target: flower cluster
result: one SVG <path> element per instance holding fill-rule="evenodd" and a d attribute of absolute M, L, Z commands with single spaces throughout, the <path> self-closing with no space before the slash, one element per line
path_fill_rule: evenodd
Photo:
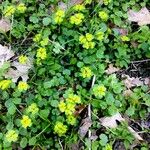
<path fill-rule="evenodd" d="M 10 87 L 10 84 L 13 82 L 10 80 L 4 80 L 0 81 L 0 89 L 4 90 Z"/>
<path fill-rule="evenodd" d="M 36 115 L 34 114 L 38 113 L 39 109 L 40 108 L 38 108 L 36 103 L 32 103 L 27 109 L 27 112 L 32 113 L 32 115 Z"/>
<path fill-rule="evenodd" d="M 110 4 L 112 0 L 103 0 L 104 5 L 106 5 Z"/>
<path fill-rule="evenodd" d="M 55 14 L 54 20 L 56 24 L 61 24 L 65 16 L 65 12 L 62 10 L 61 9 L 57 10 L 57 12 Z"/>
<path fill-rule="evenodd" d="M 21 120 L 21 124 L 23 128 L 26 128 L 31 126 L 32 125 L 32 121 L 31 120 L 28 116 L 24 115 L 23 116 Z"/>
<path fill-rule="evenodd" d="M 104 33 L 102 31 L 98 31 L 97 33 L 96 31 L 96 39 L 100 41 L 102 41 L 104 38 Z"/>
<path fill-rule="evenodd" d="M 99 13 L 99 17 L 103 20 L 101 21 L 107 21 L 108 19 L 108 14 L 104 11 L 100 11 Z"/>
<path fill-rule="evenodd" d="M 22 92 L 22 91 L 26 91 L 29 87 L 27 83 L 22 81 L 21 80 L 18 84 L 18 90 Z"/>
<path fill-rule="evenodd" d="M 84 46 L 82 47 L 88 49 L 90 48 L 93 49 L 95 45 L 95 42 L 91 41 L 95 38 L 94 37 L 92 34 L 88 33 L 87 32 L 85 36 L 83 35 L 82 34 L 79 38 L 80 43 Z"/>
<path fill-rule="evenodd" d="M 90 68 L 88 67 L 84 67 L 82 68 L 81 69 L 81 76 L 84 78 L 91 78 L 92 74 L 92 72 Z"/>
<path fill-rule="evenodd" d="M 74 116 L 75 108 L 76 104 L 80 104 L 81 102 L 81 98 L 77 95 L 70 93 L 69 93 L 65 101 L 60 101 L 59 106 L 58 104 L 59 109 L 61 112 L 65 112 L 67 119 L 67 123 L 73 125 L 76 123 L 76 118 Z"/>
<path fill-rule="evenodd" d="M 84 11 L 85 10 L 85 6 L 82 4 L 78 4 L 76 5 L 72 8 L 76 11 Z"/>
<path fill-rule="evenodd" d="M 15 12 L 16 11 L 20 13 L 24 13 L 26 10 L 27 9 L 24 3 L 20 3 L 19 5 L 15 7 L 16 6 L 10 5 L 12 6 L 7 6 L 4 11 L 4 16 L 7 17 L 8 17 L 14 14 Z"/>
<path fill-rule="evenodd" d="M 46 59 L 47 55 L 46 48 L 39 48 L 37 51 L 36 57 L 40 60 L 42 60 Z"/>
<path fill-rule="evenodd" d="M 121 36 L 121 40 L 124 42 L 126 42 L 130 41 L 130 38 L 126 36 Z"/>
<path fill-rule="evenodd" d="M 60 122 L 56 122 L 55 126 L 54 127 L 54 132 L 58 134 L 59 136 L 63 136 L 66 132 L 67 130 L 67 126 Z"/>
<path fill-rule="evenodd" d="M 70 17 L 70 23 L 73 24 L 77 25 L 81 24 L 84 18 L 84 15 L 82 13 L 78 13 Z"/>
<path fill-rule="evenodd" d="M 19 57 L 19 63 L 24 64 L 26 64 L 28 59 L 27 56 L 22 55 L 20 56 Z"/>
<path fill-rule="evenodd" d="M 16 142 L 18 138 L 18 133 L 14 130 L 10 130 L 6 133 L 6 137 L 5 135 L 7 141 L 11 143 L 12 142 Z"/>
<path fill-rule="evenodd" d="M 104 85 L 95 85 L 93 88 L 93 94 L 97 97 L 102 98 L 104 95 L 105 97 L 106 89 Z"/>

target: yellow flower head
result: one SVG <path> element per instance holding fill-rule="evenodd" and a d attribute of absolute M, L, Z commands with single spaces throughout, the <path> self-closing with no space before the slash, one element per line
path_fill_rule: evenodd
<path fill-rule="evenodd" d="M 27 56 L 22 55 L 20 56 L 19 57 L 19 63 L 23 64 L 27 64 L 26 63 L 28 59 Z"/>
<path fill-rule="evenodd" d="M 93 40 L 94 38 L 94 36 L 92 34 L 88 33 L 87 32 L 85 36 L 87 40 L 88 42 L 89 40 L 89 42 Z"/>
<path fill-rule="evenodd" d="M 68 117 L 67 115 L 67 123 L 73 125 L 77 124 L 76 123 L 76 119 L 73 115 L 69 115 Z"/>
<path fill-rule="evenodd" d="M 7 141 L 11 143 L 12 142 L 16 142 L 18 138 L 18 133 L 14 130 L 10 130 L 6 133 L 6 137 L 5 135 Z"/>
<path fill-rule="evenodd" d="M 55 12 L 54 20 L 56 24 L 58 24 L 62 23 L 63 20 L 65 16 L 65 11 L 64 11 L 60 9 L 58 10 L 57 10 L 56 14 Z"/>
<path fill-rule="evenodd" d="M 76 11 L 81 11 L 85 10 L 85 6 L 82 4 L 78 4 L 76 5 L 72 8 Z"/>
<path fill-rule="evenodd" d="M 37 113 L 38 113 L 39 109 L 40 108 L 38 108 L 36 103 L 33 103 L 28 107 L 27 112 L 34 114 L 33 115 Z"/>
<path fill-rule="evenodd" d="M 130 41 L 130 38 L 126 36 L 121 36 L 121 40 L 125 42 L 128 41 Z"/>
<path fill-rule="evenodd" d="M 60 9 L 58 10 L 57 11 L 55 14 L 58 18 L 58 16 L 61 17 L 65 17 L 65 11 Z"/>
<path fill-rule="evenodd" d="M 83 43 L 83 48 L 89 49 L 89 48 L 93 49 L 95 45 L 95 42 L 91 41 L 95 38 L 94 37 L 92 34 L 88 33 L 87 32 L 85 36 L 81 35 L 79 38 L 79 41 L 82 45 Z"/>
<path fill-rule="evenodd" d="M 84 18 L 84 15 L 82 13 L 78 13 L 70 17 L 70 23 L 73 24 L 77 25 L 81 24 Z"/>
<path fill-rule="evenodd" d="M 4 90 L 10 87 L 10 84 L 13 82 L 10 80 L 4 80 L 0 81 L 0 89 Z"/>
<path fill-rule="evenodd" d="M 75 104 L 71 103 L 67 103 L 65 113 L 67 115 L 72 115 L 75 111 Z"/>
<path fill-rule="evenodd" d="M 67 103 L 72 103 L 76 104 L 77 103 L 81 103 L 81 98 L 77 95 L 73 94 L 69 94 L 67 99 L 66 100 Z"/>
<path fill-rule="evenodd" d="M 27 9 L 24 3 L 20 3 L 17 7 L 17 9 L 20 13 L 24 13 L 26 10 Z"/>
<path fill-rule="evenodd" d="M 45 48 L 39 48 L 37 51 L 36 57 L 42 59 L 42 60 L 46 59 L 47 55 L 46 50 Z"/>
<path fill-rule="evenodd" d="M 100 31 L 99 30 L 96 34 L 97 40 L 102 41 L 104 38 L 104 33 Z"/>
<path fill-rule="evenodd" d="M 4 11 L 4 16 L 7 17 L 8 17 L 14 14 L 15 12 L 15 7 L 13 6 L 7 6 L 5 10 Z"/>
<path fill-rule="evenodd" d="M 40 43 L 42 47 L 43 45 L 43 47 L 47 45 L 48 45 L 49 39 L 50 38 L 44 38 Z"/>
<path fill-rule="evenodd" d="M 38 43 L 41 39 L 42 35 L 40 34 L 36 34 L 34 38 L 33 37 L 33 41 Z"/>
<path fill-rule="evenodd" d="M 91 78 L 92 74 L 92 72 L 90 68 L 88 67 L 84 67 L 82 68 L 81 69 L 81 76 L 84 78 Z"/>
<path fill-rule="evenodd" d="M 104 86 L 105 85 L 96 85 L 98 86 L 94 86 L 93 90 L 93 94 L 98 97 L 102 98 L 104 95 L 105 97 L 106 89 Z"/>
<path fill-rule="evenodd" d="M 58 104 L 59 109 L 61 112 L 65 112 L 66 108 L 66 103 L 65 105 L 64 101 L 60 101 L 59 106 Z"/>
<path fill-rule="evenodd" d="M 21 91 L 26 91 L 28 88 L 29 87 L 27 83 L 22 81 L 20 81 L 18 85 L 18 90 Z"/>
<path fill-rule="evenodd" d="M 105 150 L 113 150 L 111 145 L 109 144 L 108 143 L 105 147 Z"/>
<path fill-rule="evenodd" d="M 111 3 L 112 0 L 103 0 L 104 5 L 109 5 L 107 4 Z"/>
<path fill-rule="evenodd" d="M 32 124 L 31 120 L 28 116 L 24 115 L 23 116 L 23 117 L 21 121 L 21 124 L 23 128 L 26 128 L 31 126 Z"/>
<path fill-rule="evenodd" d="M 92 2 L 92 0 L 85 0 L 85 4 L 91 4 Z"/>
<path fill-rule="evenodd" d="M 107 21 L 108 19 L 108 15 L 105 11 L 101 11 L 99 12 L 99 16 L 103 21 Z"/>
<path fill-rule="evenodd" d="M 55 126 L 54 127 L 54 132 L 58 134 L 59 136 L 63 136 L 67 131 L 67 126 L 60 122 L 56 122 Z"/>

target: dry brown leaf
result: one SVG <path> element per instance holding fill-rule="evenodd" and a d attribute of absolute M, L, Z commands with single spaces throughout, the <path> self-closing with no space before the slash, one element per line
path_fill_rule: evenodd
<path fill-rule="evenodd" d="M 83 3 L 83 0 L 71 0 L 67 3 L 62 2 L 62 1 L 58 3 L 58 7 L 63 10 L 66 10 L 71 7 L 77 4 L 79 4 Z"/>
<path fill-rule="evenodd" d="M 13 50 L 12 52 L 11 49 L 5 46 L 2 46 L 0 43 L 0 69 L 1 67 L 5 61 L 7 61 L 14 56 Z"/>
<path fill-rule="evenodd" d="M 113 66 L 113 64 L 109 64 L 109 66 L 107 70 L 105 71 L 107 74 L 111 74 L 116 72 L 120 70 L 120 69 Z"/>
<path fill-rule="evenodd" d="M 16 70 L 12 68 L 11 67 L 5 75 L 6 78 L 11 78 L 13 82 L 17 82 L 17 81 L 20 76 L 25 83 L 27 81 L 29 77 L 28 76 L 29 69 L 33 68 L 32 67 L 31 61 L 29 61 L 25 64 L 21 64 L 18 62 L 14 62 L 13 61 L 12 66 L 16 68 Z"/>
<path fill-rule="evenodd" d="M 119 28 L 115 28 L 113 29 L 117 30 L 120 35 L 124 35 L 123 36 L 128 34 L 128 30 L 127 29 Z"/>
<path fill-rule="evenodd" d="M 100 118 L 100 121 L 103 126 L 107 128 L 116 128 L 117 126 L 117 122 L 115 121 L 123 122 L 121 121 L 125 121 L 124 117 L 123 119 L 120 113 L 116 113 L 116 114 L 110 117 L 106 117 Z"/>
<path fill-rule="evenodd" d="M 79 129 L 79 135 L 82 137 L 84 137 L 88 131 L 92 124 L 91 119 L 90 121 L 89 117 L 86 118 L 82 120 L 82 124 Z"/>
<path fill-rule="evenodd" d="M 126 89 L 123 93 L 124 96 L 126 97 L 130 97 L 131 96 L 133 92 L 129 89 L 127 91 Z"/>
<path fill-rule="evenodd" d="M 4 32 L 8 32 L 11 28 L 11 25 L 9 21 L 5 19 L 1 19 L 0 22 L 0 31 Z"/>
<path fill-rule="evenodd" d="M 103 126 L 107 128 L 116 128 L 118 126 L 116 121 L 123 122 L 121 121 L 125 121 L 125 120 L 121 115 L 120 113 L 116 113 L 116 114 L 110 117 L 108 117 L 100 118 L 100 121 Z M 140 135 L 129 126 L 128 125 L 128 129 L 133 135 L 137 140 L 143 140 Z"/>
<path fill-rule="evenodd" d="M 123 79 L 124 77 L 123 81 L 125 86 L 129 89 L 133 87 L 143 86 L 144 85 L 148 85 L 149 83 L 149 79 L 147 78 L 140 78 L 136 77 L 135 79 L 135 77 L 131 77 L 127 75 L 123 74 L 122 77 Z"/>
<path fill-rule="evenodd" d="M 140 24 L 140 26 L 150 24 L 150 13 L 146 7 L 145 7 L 143 8 L 138 12 L 132 11 L 134 10 L 129 10 L 128 13 L 128 20 L 133 22 L 137 22 L 139 26 Z"/>

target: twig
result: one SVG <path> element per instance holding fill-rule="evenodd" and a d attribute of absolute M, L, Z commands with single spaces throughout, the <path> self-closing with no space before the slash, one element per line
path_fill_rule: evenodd
<path fill-rule="evenodd" d="M 62 150 L 64 150 L 61 142 L 60 139 L 58 140 Z"/>
<path fill-rule="evenodd" d="M 89 104 L 88 107 L 88 114 L 89 120 L 92 120 L 91 113 L 91 104 Z M 96 78 L 95 74 L 93 77 L 91 88 L 94 86 Z M 89 129 L 88 133 L 88 137 L 91 142 L 91 130 Z M 91 150 L 91 146 L 90 144 L 89 150 Z M 91 100 L 91 97 L 90 98 Z"/>
<path fill-rule="evenodd" d="M 140 63 L 150 61 L 150 59 L 147 59 L 145 60 L 133 61 L 130 63 Z"/>

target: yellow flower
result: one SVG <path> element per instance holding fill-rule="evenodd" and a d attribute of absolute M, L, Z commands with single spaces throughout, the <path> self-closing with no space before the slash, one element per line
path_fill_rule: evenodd
<path fill-rule="evenodd" d="M 95 38 L 94 37 L 92 34 L 88 33 L 87 32 L 85 36 L 82 35 L 79 37 L 79 41 L 82 45 L 83 43 L 83 48 L 89 49 L 89 48 L 93 49 L 95 45 L 95 44 L 96 43 L 91 41 Z"/>
<path fill-rule="evenodd" d="M 121 40 L 125 42 L 126 41 L 130 41 L 130 38 L 126 36 L 121 36 Z"/>
<path fill-rule="evenodd" d="M 55 23 L 60 24 L 63 20 L 65 16 L 65 11 L 64 11 L 60 9 L 56 11 L 58 12 L 55 13 L 54 19 Z"/>
<path fill-rule="evenodd" d="M 90 68 L 88 67 L 84 67 L 82 68 L 81 69 L 81 76 L 84 78 L 91 78 L 92 74 L 92 72 Z"/>
<path fill-rule="evenodd" d="M 23 116 L 23 117 L 21 121 L 22 127 L 25 128 L 30 127 L 32 124 L 31 120 L 28 116 L 24 115 Z"/>
<path fill-rule="evenodd" d="M 9 88 L 10 85 L 12 81 L 10 80 L 3 80 L 1 81 L 0 82 L 0 89 L 4 90 L 8 88 Z"/>
<path fill-rule="evenodd" d="M 28 88 L 29 87 L 27 83 L 22 81 L 20 81 L 18 85 L 18 90 L 21 91 L 26 91 Z"/>
<path fill-rule="evenodd" d="M 98 97 L 102 98 L 104 95 L 105 97 L 106 89 L 104 86 L 105 85 L 96 85 L 98 86 L 94 86 L 93 90 L 93 94 Z"/>
<path fill-rule="evenodd" d="M 34 114 L 38 113 L 39 109 L 40 108 L 38 108 L 36 103 L 33 103 L 28 107 L 27 112 L 31 112 L 34 116 Z"/>
<path fill-rule="evenodd" d="M 88 33 L 87 32 L 85 36 L 87 40 L 88 42 L 89 40 L 89 42 L 93 40 L 94 38 L 94 36 L 92 34 Z"/>
<path fill-rule="evenodd" d="M 68 117 L 67 115 L 67 123 L 73 125 L 77 124 L 76 123 L 76 119 L 73 115 L 69 115 Z"/>
<path fill-rule="evenodd" d="M 76 5 L 72 8 L 76 11 L 81 11 L 85 10 L 85 6 L 82 4 L 78 4 Z"/>
<path fill-rule="evenodd" d="M 78 95 L 70 94 L 69 94 L 66 100 L 67 103 L 75 103 L 73 104 L 77 103 L 81 103 L 81 99 Z"/>
<path fill-rule="evenodd" d="M 100 31 L 99 30 L 96 34 L 97 40 L 102 41 L 104 38 L 104 33 Z"/>
<path fill-rule="evenodd" d="M 75 111 L 75 104 L 71 103 L 67 103 L 65 113 L 67 115 L 72 115 Z"/>
<path fill-rule="evenodd" d="M 48 45 L 49 39 L 50 38 L 44 38 L 40 43 L 42 47 L 43 45 L 43 47 L 47 45 Z"/>
<path fill-rule="evenodd" d="M 57 11 L 55 15 L 61 17 L 65 17 L 65 11 L 60 9 L 58 10 Z"/>
<path fill-rule="evenodd" d="M 6 140 L 9 142 L 16 142 L 18 138 L 18 133 L 14 130 L 9 130 L 6 134 Z"/>
<path fill-rule="evenodd" d="M 65 112 L 66 108 L 66 103 L 65 105 L 64 101 L 61 101 L 58 106 L 60 111 L 63 112 Z"/>
<path fill-rule="evenodd" d="M 109 144 L 108 143 L 105 147 L 105 150 L 113 150 L 111 145 Z"/>
<path fill-rule="evenodd" d="M 111 3 L 111 0 L 103 0 L 104 5 L 109 5 L 107 4 Z"/>
<path fill-rule="evenodd" d="M 60 122 L 56 122 L 55 126 L 54 127 L 54 132 L 58 134 L 59 136 L 63 136 L 66 132 L 67 130 L 67 126 Z"/>
<path fill-rule="evenodd" d="M 37 51 L 36 57 L 42 59 L 42 60 L 46 59 L 47 55 L 46 50 L 45 48 L 39 48 Z"/>
<path fill-rule="evenodd" d="M 26 10 L 27 9 L 24 3 L 20 3 L 17 7 L 17 9 L 20 13 L 24 13 Z"/>
<path fill-rule="evenodd" d="M 27 64 L 26 63 L 28 59 L 27 56 L 22 55 L 20 56 L 19 57 L 19 63 L 23 64 Z"/>
<path fill-rule="evenodd" d="M 105 11 L 101 11 L 99 12 L 99 16 L 103 21 L 107 21 L 108 19 L 108 15 Z"/>
<path fill-rule="evenodd" d="M 84 18 L 84 15 L 82 13 L 78 13 L 70 17 L 70 23 L 73 24 L 77 25 L 81 24 Z"/>
<path fill-rule="evenodd" d="M 5 10 L 4 11 L 4 16 L 7 17 L 8 17 L 14 14 L 15 10 L 15 7 L 13 6 L 7 6 Z"/>
<path fill-rule="evenodd" d="M 33 39 L 34 42 L 39 42 L 41 38 L 41 34 L 36 34 L 34 38 Z"/>

